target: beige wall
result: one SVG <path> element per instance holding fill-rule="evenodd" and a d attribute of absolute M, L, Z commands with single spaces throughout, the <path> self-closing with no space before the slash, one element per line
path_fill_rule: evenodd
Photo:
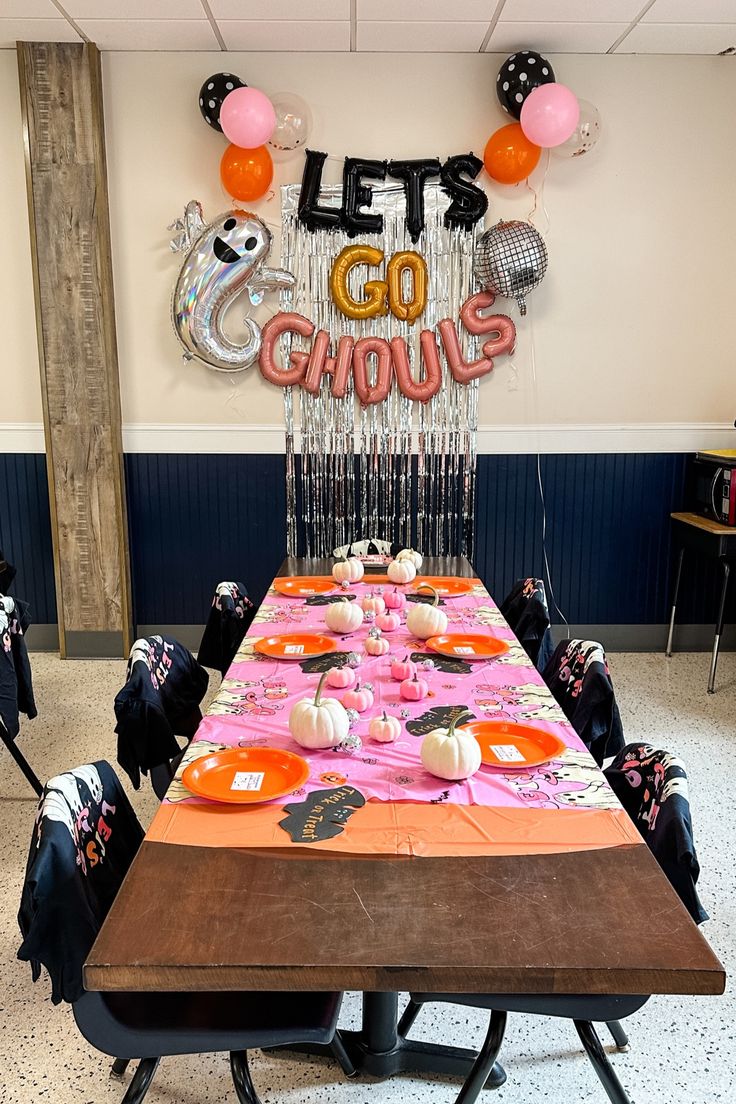
<path fill-rule="evenodd" d="M 480 422 L 486 425 L 680 423 L 724 423 L 736 416 L 734 374 L 736 233 L 734 229 L 736 62 L 729 58 L 566 56 L 553 59 L 559 77 L 600 108 L 606 130 L 596 153 L 569 163 L 552 158 L 542 195 L 549 215 L 550 273 L 533 298 L 532 318 L 521 319 L 514 368 L 502 361 L 494 377 L 481 381 Z M 219 186 L 218 167 L 225 140 L 205 127 L 197 108 L 198 85 L 211 72 L 228 67 L 267 92 L 296 90 L 312 105 L 316 122 L 310 144 L 335 156 L 416 157 L 482 149 L 486 137 L 505 121 L 495 101 L 494 84 L 499 58 L 471 55 L 293 55 L 114 53 L 103 55 L 112 227 L 123 409 L 125 423 L 276 424 L 282 422 L 282 393 L 264 382 L 255 368 L 234 379 L 182 361 L 169 322 L 169 298 L 179 259 L 169 252 L 167 225 L 191 198 L 199 198 L 209 219 L 229 206 Z M 0 265 L 0 288 L 6 321 L 4 377 L 13 368 L 4 420 L 40 419 L 15 58 L 12 52 L 0 52 L 0 147 L 5 165 L 0 180 L 10 261 Z M 524 185 L 508 190 L 489 182 L 490 218 L 530 216 L 535 197 Z M 299 180 L 303 161 L 299 158 L 278 166 L 275 184 Z M 256 209 L 277 230 L 280 218 L 277 194 Z M 536 409 L 531 381 L 531 346 L 535 349 L 538 392 Z M 337 179 L 340 161 L 334 161 L 328 179 Z"/>
<path fill-rule="evenodd" d="M 0 50 L 0 219 L 2 226 L 0 237 L 0 374 L 2 400 L 0 423 L 36 423 L 42 420 L 41 398 L 35 320 L 33 286 L 30 254 L 24 159 L 16 52 Z"/>

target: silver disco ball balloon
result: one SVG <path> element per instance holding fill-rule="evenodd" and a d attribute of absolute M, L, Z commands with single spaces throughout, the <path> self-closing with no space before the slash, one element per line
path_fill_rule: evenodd
<path fill-rule="evenodd" d="M 483 289 L 516 300 L 522 316 L 526 314 L 526 297 L 541 281 L 546 273 L 548 258 L 546 246 L 540 234 L 531 224 L 520 221 L 501 221 L 481 235 L 476 246 L 474 261 L 474 270 L 477 279 Z"/>

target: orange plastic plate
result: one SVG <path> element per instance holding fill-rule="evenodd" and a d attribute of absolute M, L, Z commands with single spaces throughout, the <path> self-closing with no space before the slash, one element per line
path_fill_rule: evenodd
<path fill-rule="evenodd" d="M 252 804 L 267 801 L 291 793 L 302 785 L 310 775 L 310 765 L 301 757 L 288 751 L 266 747 L 235 748 L 206 755 L 192 762 L 183 772 L 182 783 L 191 793 L 219 802 L 239 804 Z"/>
<path fill-rule="evenodd" d="M 383 585 L 387 584 L 392 586 L 391 581 L 386 573 L 381 574 L 376 573 L 372 574 L 366 574 L 358 581 L 369 585 Z M 358 584 L 350 584 L 354 586 Z"/>
<path fill-rule="evenodd" d="M 525 769 L 545 763 L 564 752 L 566 746 L 558 736 L 535 727 L 518 723 L 493 720 L 470 721 L 458 727 L 473 735 L 481 746 L 482 761 L 488 765 L 508 770 Z"/>
<path fill-rule="evenodd" d="M 460 577 L 445 577 L 417 576 L 409 589 L 416 592 L 422 584 L 429 584 L 437 591 L 440 597 L 457 597 L 470 593 L 475 585 L 474 580 Z M 426 590 L 418 592 L 428 594 Z"/>
<path fill-rule="evenodd" d="M 279 593 L 288 597 L 309 597 L 315 595 L 327 593 L 335 589 L 336 585 L 333 579 L 328 577 L 296 576 L 275 579 L 273 583 L 274 589 Z"/>
<path fill-rule="evenodd" d="M 287 633 L 260 639 L 255 645 L 256 651 L 273 658 L 297 661 L 330 653 L 337 649 L 337 641 L 329 636 L 321 634 L 293 633 Z"/>
<path fill-rule="evenodd" d="M 508 641 L 492 636 L 477 634 L 446 634 L 430 637 L 426 642 L 427 646 L 440 654 L 459 659 L 464 659 L 469 661 L 490 659 L 505 654 L 509 649 Z"/>

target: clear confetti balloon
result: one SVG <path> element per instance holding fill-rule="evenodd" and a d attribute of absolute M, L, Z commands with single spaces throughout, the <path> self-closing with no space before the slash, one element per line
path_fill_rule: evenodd
<path fill-rule="evenodd" d="M 522 316 L 526 314 L 526 297 L 541 281 L 546 273 L 548 258 L 546 246 L 539 232 L 529 223 L 518 221 L 501 221 L 482 234 L 476 247 L 474 259 L 474 270 L 476 278 L 483 289 L 517 301 Z"/>
<path fill-rule="evenodd" d="M 270 97 L 276 114 L 276 126 L 268 143 L 274 160 L 281 161 L 288 159 L 305 146 L 312 128 L 312 115 L 308 104 L 295 93 L 283 92 Z"/>
<path fill-rule="evenodd" d="M 572 158 L 579 157 L 591 151 L 598 142 L 602 129 L 602 122 L 600 114 L 596 106 L 582 99 L 579 102 L 580 113 L 577 127 L 569 139 L 565 142 L 553 148 L 554 155 L 563 158 Z"/>

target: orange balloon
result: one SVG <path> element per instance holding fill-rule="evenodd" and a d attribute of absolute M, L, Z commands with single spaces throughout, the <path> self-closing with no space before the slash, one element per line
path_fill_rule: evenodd
<path fill-rule="evenodd" d="M 503 126 L 490 137 L 484 151 L 484 166 L 490 177 L 497 182 L 510 185 L 518 183 L 527 178 L 537 165 L 540 157 L 541 149 L 526 137 L 519 122 Z"/>
<path fill-rule="evenodd" d="M 273 164 L 270 154 L 265 145 L 251 149 L 242 148 L 231 144 L 226 148 L 221 161 L 220 172 L 222 184 L 231 197 L 243 201 L 253 201 L 262 197 L 270 187 L 273 176 Z"/>

